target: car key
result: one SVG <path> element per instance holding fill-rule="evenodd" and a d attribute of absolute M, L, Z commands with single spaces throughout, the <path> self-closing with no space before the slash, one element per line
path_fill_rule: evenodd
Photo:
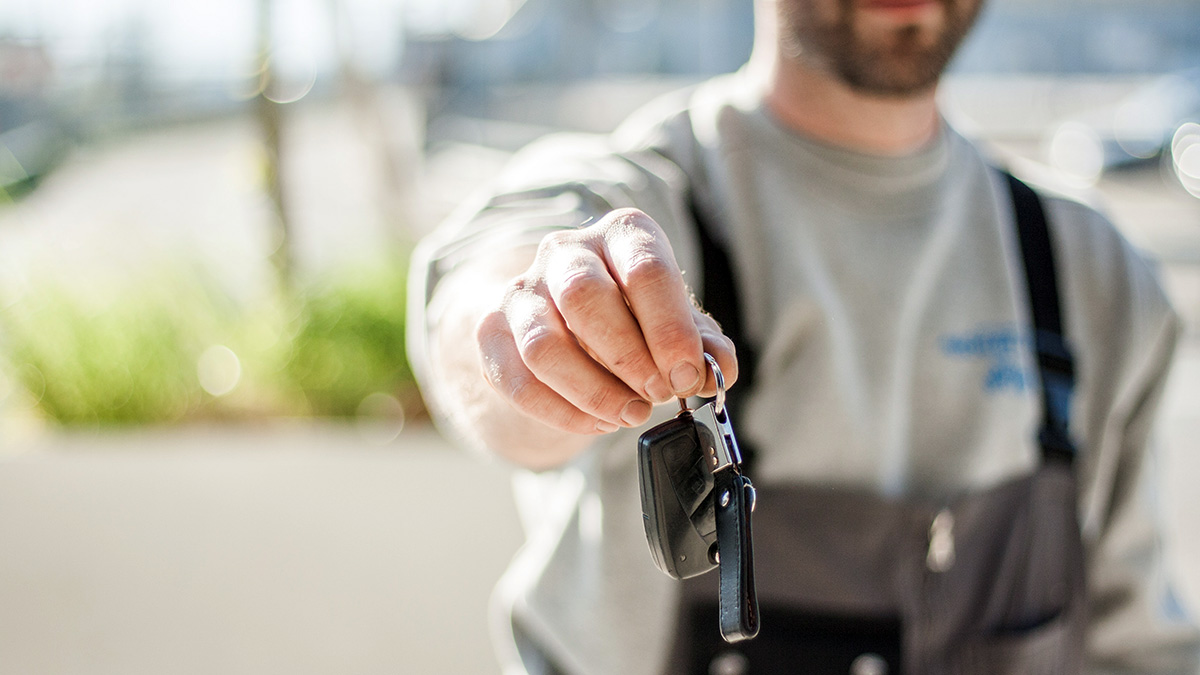
<path fill-rule="evenodd" d="M 753 548 L 751 532 L 751 517 L 756 495 L 749 478 L 743 474 L 741 456 L 726 407 L 724 381 L 715 359 L 704 354 L 717 382 L 717 397 L 693 410 L 681 399 L 681 412 L 674 418 L 647 431 L 639 439 L 639 475 L 645 532 L 654 562 L 665 574 L 677 579 L 691 578 L 719 567 L 720 586 L 719 617 L 722 636 L 730 642 L 754 637 L 758 631 L 758 610 L 753 574 Z"/>

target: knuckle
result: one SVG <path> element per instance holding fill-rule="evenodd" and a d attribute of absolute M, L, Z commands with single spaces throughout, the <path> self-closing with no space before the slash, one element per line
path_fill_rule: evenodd
<path fill-rule="evenodd" d="M 632 255 L 626 270 L 627 282 L 631 287 L 648 288 L 664 284 L 672 283 L 678 276 L 674 263 L 666 258 L 646 250 L 640 250 Z"/>
<path fill-rule="evenodd" d="M 617 352 L 614 356 L 610 365 L 614 368 L 624 370 L 632 370 L 646 373 L 648 378 L 649 373 L 657 369 L 650 358 L 648 353 L 640 345 L 632 344 L 623 350 Z"/>
<path fill-rule="evenodd" d="M 545 234 L 540 241 L 540 248 L 548 250 L 559 248 L 574 240 L 574 231 L 570 230 L 554 230 Z"/>
<path fill-rule="evenodd" d="M 610 387 L 600 387 L 591 391 L 586 397 L 583 408 L 601 418 L 616 419 L 620 411 L 621 404 Z"/>
<path fill-rule="evenodd" d="M 597 418 L 582 413 L 571 417 L 568 425 L 563 428 L 566 430 L 581 435 L 595 435 L 598 433 L 597 426 Z"/>
<path fill-rule="evenodd" d="M 612 229 L 628 230 L 633 229 L 645 231 L 657 232 L 661 229 L 654 220 L 642 210 L 636 208 L 628 207 L 616 209 L 610 212 L 605 220 L 607 226 Z"/>
<path fill-rule="evenodd" d="M 665 349 L 680 351 L 693 358 L 700 353 L 696 349 L 701 341 L 695 328 L 685 323 L 672 321 L 658 325 L 651 331 L 654 343 Z"/>
<path fill-rule="evenodd" d="M 505 394 L 508 379 L 506 375 L 507 370 L 506 365 L 502 359 L 495 358 L 487 353 L 482 353 L 480 360 L 481 372 L 484 382 L 493 390 L 501 394 Z"/>
<path fill-rule="evenodd" d="M 591 435 L 596 433 L 596 429 L 597 419 L 593 416 L 588 414 L 573 407 L 568 407 L 563 410 L 556 413 L 554 423 L 562 430 L 582 435 Z"/>
<path fill-rule="evenodd" d="M 512 377 L 509 377 L 506 365 L 502 360 L 483 355 L 481 361 L 483 381 L 494 391 L 506 398 L 511 400 Z"/>
<path fill-rule="evenodd" d="M 504 304 L 510 304 L 514 299 L 526 294 L 532 293 L 536 293 L 544 286 L 542 281 L 538 276 L 527 274 L 523 274 L 512 279 L 505 288 L 504 299 Z"/>
<path fill-rule="evenodd" d="M 600 311 L 603 305 L 603 300 L 607 298 L 615 287 L 612 281 L 594 272 L 585 270 L 570 275 L 563 280 L 556 301 L 561 311 L 565 314 L 586 317 L 591 316 Z"/>
<path fill-rule="evenodd" d="M 575 433 L 586 433 L 595 426 L 595 421 L 588 415 L 563 402 L 556 397 L 545 393 L 542 387 L 523 377 L 510 392 L 513 407 L 522 414 L 541 421 L 551 427 Z"/>
<path fill-rule="evenodd" d="M 537 260 L 544 261 L 550 258 L 568 254 L 579 247 L 580 234 L 574 230 L 555 230 L 543 236 L 539 243 L 536 255 Z"/>
<path fill-rule="evenodd" d="M 715 318 L 700 308 L 693 306 L 692 312 L 693 320 L 699 328 L 707 334 L 718 335 L 722 335 L 721 327 Z M 695 302 L 694 295 L 691 301 Z"/>
<path fill-rule="evenodd" d="M 515 408 L 528 414 L 534 414 L 538 411 L 540 404 L 538 393 L 538 389 L 530 378 L 523 376 L 515 376 L 508 380 L 504 389 L 508 399 Z"/>
<path fill-rule="evenodd" d="M 475 338 L 478 345 L 483 346 L 489 343 L 504 332 L 507 328 L 507 320 L 504 313 L 499 310 L 495 310 L 485 313 L 477 322 L 475 328 Z"/>
<path fill-rule="evenodd" d="M 697 327 L 705 347 L 712 355 L 720 360 L 727 355 L 732 358 L 736 353 L 736 346 L 732 339 L 723 333 L 714 321 L 710 320 L 706 322 L 698 322 Z"/>
<path fill-rule="evenodd" d="M 611 248 L 614 244 L 628 251 L 650 251 L 657 250 L 665 239 L 665 233 L 655 221 L 643 212 L 636 209 L 620 209 L 610 213 L 602 225 L 594 232 Z"/>
<path fill-rule="evenodd" d="M 508 379 L 500 390 L 514 410 L 523 415 L 540 421 L 553 428 L 583 435 L 596 433 L 596 418 L 553 395 L 537 379 L 524 375 L 519 375 Z"/>
<path fill-rule="evenodd" d="M 587 340 L 606 339 L 618 318 L 613 316 L 614 309 L 623 304 L 616 283 L 594 275 L 573 276 L 561 286 L 554 301 L 571 331 L 585 331 L 580 337 Z"/>
<path fill-rule="evenodd" d="M 506 393 L 513 409 L 527 417 L 538 420 L 550 427 L 569 430 L 573 416 L 571 411 L 562 409 L 562 406 L 556 405 L 557 400 L 551 395 L 547 394 L 543 386 L 532 378 L 522 376 L 514 378 L 510 382 Z"/>
<path fill-rule="evenodd" d="M 543 372 L 553 369 L 561 360 L 563 352 L 562 342 L 556 334 L 546 328 L 535 328 L 523 335 L 518 343 L 518 349 L 525 363 L 535 372 Z"/>

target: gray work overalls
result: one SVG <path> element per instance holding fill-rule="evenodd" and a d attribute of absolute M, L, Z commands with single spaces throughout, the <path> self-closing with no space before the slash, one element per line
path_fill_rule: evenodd
<path fill-rule="evenodd" d="M 1051 244 L 1040 201 L 1030 188 L 1009 176 L 1030 299 L 1043 401 L 1040 465 L 1032 473 L 945 503 L 887 499 L 873 494 L 814 486 L 758 484 L 758 506 L 754 514 L 754 553 L 762 630 L 756 639 L 729 645 L 718 635 L 716 586 L 710 574 L 684 581 L 674 646 L 668 660 L 668 675 L 733 675 L 771 673 L 879 675 L 1004 674 L 1038 675 L 1080 672 L 1085 618 L 1084 566 L 1067 412 L 1074 378 L 1071 357 L 1063 339 Z M 728 259 L 700 221 L 706 288 L 725 292 L 705 294 L 705 306 L 735 340 L 741 361 L 753 350 L 742 341 L 734 281 Z"/>

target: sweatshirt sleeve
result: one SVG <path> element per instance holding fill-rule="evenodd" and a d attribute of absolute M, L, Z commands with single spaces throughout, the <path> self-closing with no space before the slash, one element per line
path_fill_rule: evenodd
<path fill-rule="evenodd" d="M 1089 622 L 1086 653 L 1089 674 L 1147 674 L 1197 675 L 1200 671 L 1200 635 L 1193 612 L 1176 592 L 1164 548 L 1164 528 L 1153 436 L 1166 383 L 1180 332 L 1180 323 L 1159 284 L 1154 270 L 1102 217 L 1080 205 L 1056 201 L 1050 214 L 1064 255 L 1068 332 L 1072 336 L 1080 372 L 1076 430 L 1082 437 L 1081 489 L 1084 538 L 1088 557 Z"/>
<path fill-rule="evenodd" d="M 1157 502 L 1158 493 L 1151 436 L 1177 334 L 1177 323 L 1163 320 L 1158 334 L 1148 348 L 1140 393 L 1125 419 L 1113 422 L 1121 426 L 1121 458 L 1112 479 L 1106 512 L 1092 549 L 1089 573 L 1090 617 L 1088 656 L 1094 673 L 1154 673 L 1188 675 L 1200 674 L 1200 640 L 1194 619 L 1173 586 L 1162 542 L 1163 525 Z"/>
<path fill-rule="evenodd" d="M 456 420 L 452 411 L 463 407 L 441 403 L 443 396 L 456 396 L 462 392 L 445 392 L 437 368 L 438 334 L 448 303 L 462 300 L 458 295 L 467 292 L 483 297 L 489 290 L 455 283 L 455 273 L 506 260 L 532 260 L 533 253 L 544 236 L 552 231 L 581 227 L 616 208 L 635 207 L 644 211 L 671 233 L 678 230 L 680 196 L 687 187 L 680 170 L 653 150 L 617 151 L 608 136 L 560 133 L 545 138 L 516 153 L 494 183 L 480 190 L 418 244 L 410 262 L 408 290 L 406 348 L 426 405 L 440 430 L 461 445 L 479 451 L 485 450 L 462 420 Z M 471 326 L 453 326 L 448 330 L 471 330 Z"/>

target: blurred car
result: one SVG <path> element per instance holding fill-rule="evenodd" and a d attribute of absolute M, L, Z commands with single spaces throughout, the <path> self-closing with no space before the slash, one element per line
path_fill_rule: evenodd
<path fill-rule="evenodd" d="M 69 147 L 67 130 L 53 110 L 46 94 L 52 66 L 44 45 L 37 41 L 0 38 L 0 195 L 16 196 L 29 190 L 64 157 Z"/>
<path fill-rule="evenodd" d="M 70 147 L 66 130 L 50 116 L 34 119 L 25 120 L 10 128 L 6 126 L 0 130 L 0 193 L 13 197 L 23 194 L 33 189 L 41 179 L 60 163 Z"/>

